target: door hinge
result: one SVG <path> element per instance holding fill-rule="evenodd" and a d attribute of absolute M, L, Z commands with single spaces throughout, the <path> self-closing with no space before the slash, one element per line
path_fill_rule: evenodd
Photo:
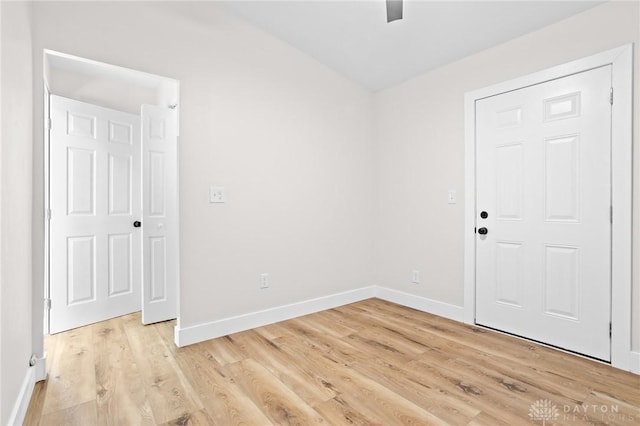
<path fill-rule="evenodd" d="M 613 105 L 614 93 L 613 87 L 612 89 L 611 87 L 610 94 L 610 104 Z"/>
<path fill-rule="evenodd" d="M 51 209 L 47 209 L 46 212 L 46 218 L 47 220 L 51 220 L 51 218 L 52 214 Z"/>
<path fill-rule="evenodd" d="M 45 298 L 44 301 L 45 309 L 50 310 L 51 308 L 51 299 L 49 298 Z"/>
<path fill-rule="evenodd" d="M 52 122 L 51 118 L 47 118 L 47 122 L 46 127 L 47 125 L 47 130 L 51 130 L 52 126 Z"/>
<path fill-rule="evenodd" d="M 612 324 L 610 321 L 609 328 L 609 336 L 611 339 L 612 335 Z"/>

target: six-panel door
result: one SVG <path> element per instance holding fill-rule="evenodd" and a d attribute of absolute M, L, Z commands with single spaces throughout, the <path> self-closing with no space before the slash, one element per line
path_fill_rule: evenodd
<path fill-rule="evenodd" d="M 476 234 L 476 323 L 553 345 L 604 360 L 610 360 L 611 223 L 610 218 L 611 194 L 611 106 L 609 102 L 611 66 L 600 68 L 480 100 L 476 102 L 477 226 L 487 228 L 487 235 Z M 479 214 L 483 211 L 489 213 L 484 220 Z"/>
<path fill-rule="evenodd" d="M 50 295 L 51 299 L 50 332 L 54 333 L 140 310 L 141 304 L 141 233 L 132 223 L 140 218 L 141 177 L 140 172 L 140 116 L 133 115 L 57 96 L 51 96 L 50 173 Z"/>

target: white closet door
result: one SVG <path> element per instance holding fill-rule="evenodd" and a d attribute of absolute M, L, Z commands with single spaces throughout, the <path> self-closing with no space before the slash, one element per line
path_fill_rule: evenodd
<path fill-rule="evenodd" d="M 177 294 L 179 275 L 178 203 L 178 160 L 176 112 L 168 108 L 146 105 L 142 105 L 143 186 L 143 218 L 142 222 L 143 246 L 143 307 L 142 322 L 146 324 L 177 318 Z"/>
<path fill-rule="evenodd" d="M 610 360 L 611 277 L 611 106 L 609 100 L 611 84 L 611 66 L 600 68 L 480 100 L 476 103 L 477 161 L 477 229 L 487 234 L 476 234 L 476 323 L 481 324 L 604 360 Z"/>
<path fill-rule="evenodd" d="M 141 310 L 141 231 L 133 226 L 133 222 L 140 219 L 140 117 L 117 111 L 57 96 L 51 96 L 50 173 L 50 206 L 51 210 L 50 231 L 50 332 L 54 333 Z"/>

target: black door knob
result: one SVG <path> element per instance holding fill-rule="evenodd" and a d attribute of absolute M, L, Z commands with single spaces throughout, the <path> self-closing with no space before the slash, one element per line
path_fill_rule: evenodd
<path fill-rule="evenodd" d="M 482 219 L 486 219 L 488 217 L 488 213 L 486 211 L 482 211 L 480 214 L 480 216 Z"/>
<path fill-rule="evenodd" d="M 482 235 L 486 235 L 488 233 L 488 229 L 486 227 L 482 227 L 478 229 L 478 233 Z"/>
<path fill-rule="evenodd" d="M 141 227 L 141 222 L 139 221 L 134 221 L 133 226 L 137 228 Z"/>

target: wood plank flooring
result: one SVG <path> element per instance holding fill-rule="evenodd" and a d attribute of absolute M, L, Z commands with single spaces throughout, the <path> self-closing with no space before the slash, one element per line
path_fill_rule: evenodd
<path fill-rule="evenodd" d="M 49 380 L 37 384 L 26 418 L 25 425 L 180 425 L 374 425 L 508 425 L 531 424 L 597 424 L 640 425 L 640 377 L 605 365 L 477 327 L 469 326 L 376 299 L 369 300 L 181 348 L 173 345 L 173 321 L 142 327 L 138 313 L 50 336 L 44 341 L 48 355 Z M 532 404 L 547 400 L 549 404 L 534 412 Z"/>

